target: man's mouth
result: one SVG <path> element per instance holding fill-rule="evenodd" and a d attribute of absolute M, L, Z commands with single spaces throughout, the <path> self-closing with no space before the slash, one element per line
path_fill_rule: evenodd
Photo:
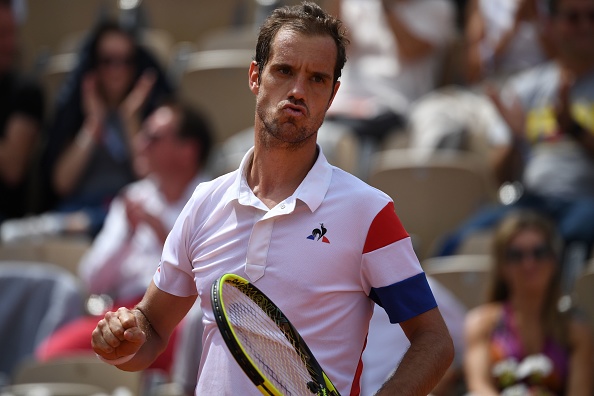
<path fill-rule="evenodd" d="M 294 116 L 302 116 L 306 115 L 306 109 L 302 106 L 290 104 L 285 104 L 282 108 L 283 111 L 288 113 Z"/>

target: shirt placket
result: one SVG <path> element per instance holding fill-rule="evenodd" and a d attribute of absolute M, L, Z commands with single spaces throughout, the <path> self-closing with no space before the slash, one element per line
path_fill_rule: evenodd
<path fill-rule="evenodd" d="M 287 213 L 291 210 L 284 203 L 267 212 L 263 217 L 257 214 L 255 215 L 260 219 L 256 219 L 250 238 L 248 245 L 245 269 L 246 274 L 251 282 L 254 282 L 261 278 L 265 273 L 267 262 L 267 258 L 272 237 L 273 230 L 276 217 Z"/>

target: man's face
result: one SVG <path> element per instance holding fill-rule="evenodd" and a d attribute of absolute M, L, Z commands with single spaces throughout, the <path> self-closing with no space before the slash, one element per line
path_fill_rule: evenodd
<path fill-rule="evenodd" d="M 134 49 L 133 44 L 128 37 L 123 34 L 113 32 L 109 32 L 102 37 L 98 46 L 98 52 L 97 56 L 98 60 L 97 70 L 99 86 L 108 101 L 118 101 L 122 100 L 131 84 L 134 77 Z"/>
<path fill-rule="evenodd" d="M 257 128 L 258 137 L 265 146 L 297 149 L 314 139 L 317 131 L 321 125 L 339 85 L 332 82 L 337 53 L 336 45 L 330 36 L 310 36 L 283 28 L 277 34 L 273 42 L 269 61 L 261 71 L 253 61 L 250 70 L 250 88 L 256 95 L 256 115 L 263 128 Z"/>
<path fill-rule="evenodd" d="M 168 171 L 173 165 L 179 152 L 180 141 L 176 136 L 176 130 L 178 127 L 178 116 L 170 107 L 164 106 L 159 108 L 146 120 L 140 133 L 138 145 L 140 154 L 146 162 L 147 170 L 157 174 Z"/>
<path fill-rule="evenodd" d="M 553 18 L 552 25 L 553 29 L 552 33 L 560 51 L 568 56 L 586 58 L 590 59 L 594 58 L 594 0 L 560 0 L 558 6 L 557 14 Z"/>

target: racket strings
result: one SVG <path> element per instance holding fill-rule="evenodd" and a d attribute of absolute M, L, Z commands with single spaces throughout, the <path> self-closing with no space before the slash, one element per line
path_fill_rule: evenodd
<path fill-rule="evenodd" d="M 308 364 L 309 356 L 303 352 L 299 346 L 293 330 L 282 313 L 264 296 L 250 288 L 243 285 L 236 286 L 224 283 L 222 289 L 223 299 L 231 326 L 241 343 L 257 366 L 280 391 L 287 395 L 300 395 L 313 394 L 307 385 L 315 378 L 314 371 Z"/>

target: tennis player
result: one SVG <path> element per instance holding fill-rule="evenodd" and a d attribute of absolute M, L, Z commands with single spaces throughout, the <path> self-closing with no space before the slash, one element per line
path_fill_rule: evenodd
<path fill-rule="evenodd" d="M 141 303 L 131 310 L 123 308 L 105 315 L 92 334 L 93 348 L 102 359 L 124 370 L 141 370 L 147 367 L 165 347 L 173 330 L 199 297 L 204 316 L 203 348 L 196 395 L 260 395 L 258 391 L 227 350 L 213 316 L 210 293 L 212 283 L 224 273 L 235 273 L 249 279 L 285 312 L 310 348 L 324 370 L 342 395 L 360 394 L 361 361 L 374 302 L 387 311 L 391 322 L 400 324 L 411 344 L 397 369 L 379 391 L 378 395 L 427 395 L 445 372 L 453 358 L 452 342 L 407 234 L 396 215 L 393 202 L 388 196 L 328 163 L 316 141 L 317 132 L 340 85 L 339 78 L 346 59 L 346 38 L 340 22 L 311 2 L 297 6 L 280 8 L 274 11 L 261 28 L 257 43 L 255 59 L 249 66 L 249 87 L 256 96 L 255 129 L 255 146 L 247 152 L 238 170 L 198 186 L 167 238 L 159 267 Z"/>

